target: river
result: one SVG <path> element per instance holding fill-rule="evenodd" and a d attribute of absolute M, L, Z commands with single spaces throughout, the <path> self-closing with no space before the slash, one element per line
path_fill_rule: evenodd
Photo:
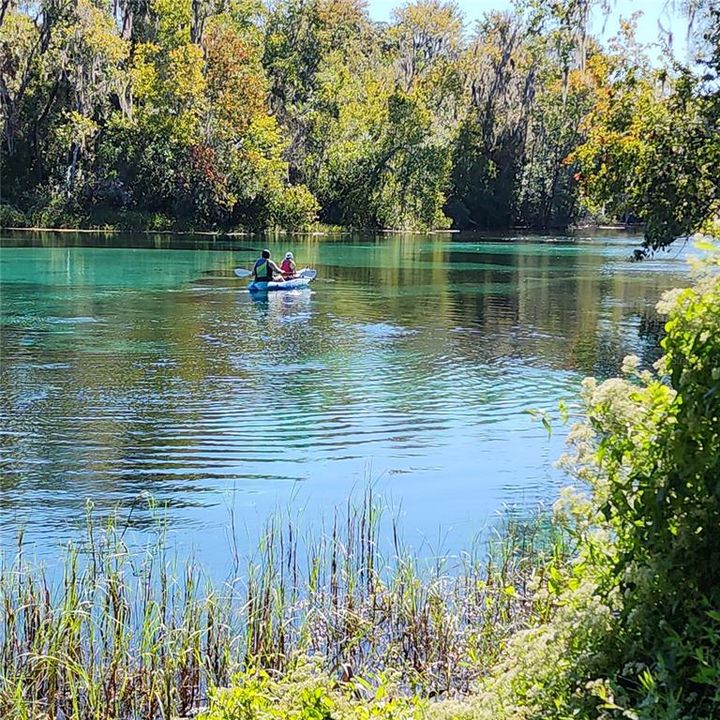
<path fill-rule="evenodd" d="M 414 547 L 461 547 L 504 508 L 524 509 L 552 501 L 564 479 L 552 464 L 563 450 L 563 427 L 549 435 L 527 410 L 555 408 L 559 400 L 574 402 L 583 376 L 616 374 L 625 353 L 636 352 L 647 366 L 658 356 L 659 323 L 653 307 L 664 290 L 687 281 L 684 253 L 673 252 L 639 264 L 627 261 L 639 237 L 608 232 L 593 236 L 492 238 L 463 235 L 393 235 L 351 238 L 239 238 L 221 241 L 190 237 L 5 234 L 0 240 L 0 393 L 0 546 L 11 548 L 21 527 L 28 542 L 46 557 L 80 532 L 88 498 L 99 516 L 116 513 L 140 535 L 162 514 L 175 547 L 194 551 L 209 568 L 222 568 L 227 560 L 229 518 L 251 538 L 271 512 L 283 507 L 311 524 L 371 482 L 394 509 Z M 311 290 L 252 297 L 231 271 L 237 266 L 249 267 L 265 242 L 277 258 L 291 248 L 300 264 L 319 270 Z"/>

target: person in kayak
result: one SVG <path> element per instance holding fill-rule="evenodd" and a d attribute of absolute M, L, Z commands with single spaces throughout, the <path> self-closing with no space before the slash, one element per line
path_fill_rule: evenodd
<path fill-rule="evenodd" d="M 281 269 L 277 266 L 275 262 L 270 259 L 270 250 L 263 249 L 260 257 L 255 263 L 252 272 L 253 279 L 257 282 L 284 281 L 284 278 Z"/>
<path fill-rule="evenodd" d="M 283 261 L 280 267 L 282 274 L 285 279 L 291 279 L 295 277 L 296 271 L 296 265 L 294 261 L 294 257 L 292 252 L 287 252 Z"/>

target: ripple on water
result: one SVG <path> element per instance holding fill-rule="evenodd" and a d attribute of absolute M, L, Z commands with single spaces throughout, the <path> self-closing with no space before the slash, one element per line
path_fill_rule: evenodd
<path fill-rule="evenodd" d="M 328 282 L 318 282 L 312 291 L 255 297 L 226 273 L 245 260 L 219 253 L 155 251 L 124 261 L 81 247 L 76 254 L 84 269 L 3 288 L 0 429 L 3 501 L 0 528 L 13 528 L 24 522 L 38 534 L 59 541 L 70 535 L 88 496 L 106 513 L 118 502 L 126 512 L 150 492 L 178 527 L 188 528 L 187 542 L 203 544 L 209 526 L 227 521 L 226 504 L 262 515 L 302 487 L 317 514 L 370 475 L 399 497 L 412 525 L 430 533 L 441 522 L 475 525 L 505 502 L 523 504 L 553 493 L 558 476 L 551 462 L 563 450 L 560 434 L 551 437 L 525 413 L 528 408 L 554 408 L 558 399 L 573 396 L 587 367 L 639 346 L 640 312 L 662 286 L 663 267 L 647 281 L 622 259 L 629 245 L 494 244 L 406 238 L 375 243 L 307 246 Z M 18 258 L 18 277 L 27 277 L 23 258 Z M 147 517 L 137 508 L 132 516 L 142 523 Z"/>

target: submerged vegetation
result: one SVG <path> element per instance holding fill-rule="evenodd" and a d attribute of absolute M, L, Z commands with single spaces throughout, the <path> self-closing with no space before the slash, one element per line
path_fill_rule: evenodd
<path fill-rule="evenodd" d="M 587 217 L 647 223 L 647 241 L 654 248 L 695 230 L 717 212 L 720 149 L 718 143 L 719 11 L 715 0 L 685 2 L 690 18 L 692 61 L 685 68 L 667 56 L 668 67 L 653 67 L 645 48 L 634 39 L 632 19 L 622 23 L 618 36 L 605 48 L 590 33 L 590 16 L 608 6 L 604 0 L 518 0 L 509 11 L 488 13 L 471 29 L 453 2 L 418 0 L 398 6 L 389 23 L 372 22 L 363 0 L 228 0 L 22 1 L 7 0 L 0 5 L 0 104 L 2 116 L 0 224 L 7 226 L 112 226 L 127 229 L 209 228 L 214 229 L 304 228 L 318 221 L 330 226 L 414 229 L 439 228 L 483 229 L 563 227 Z"/>

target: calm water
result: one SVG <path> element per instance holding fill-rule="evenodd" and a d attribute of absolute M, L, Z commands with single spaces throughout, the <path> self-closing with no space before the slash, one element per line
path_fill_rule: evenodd
<path fill-rule="evenodd" d="M 10 544 L 20 526 L 47 552 L 77 533 L 87 497 L 101 514 L 119 507 L 140 530 L 147 521 L 146 492 L 164 507 L 177 544 L 195 548 L 209 565 L 221 566 L 226 557 L 226 530 L 231 510 L 250 535 L 277 506 L 301 510 L 311 521 L 371 478 L 402 511 L 406 530 L 415 543 L 442 534 L 445 544 L 462 544 L 504 505 L 526 506 L 553 497 L 561 480 L 552 464 L 562 450 L 562 431 L 550 438 L 525 410 L 554 407 L 559 399 L 573 400 L 583 375 L 615 373 L 624 354 L 635 351 L 650 363 L 657 355 L 658 325 L 653 306 L 663 290 L 685 281 L 684 258 L 668 256 L 638 265 L 626 261 L 638 239 L 618 236 L 494 241 L 454 236 L 395 236 L 337 241 L 297 239 L 270 246 L 275 255 L 293 248 L 300 264 L 316 266 L 320 274 L 310 290 L 251 297 L 231 269 L 250 265 L 263 241 L 250 238 L 228 242 L 133 238 L 122 240 L 14 235 L 2 239 L 1 272 L 0 543 Z"/>

